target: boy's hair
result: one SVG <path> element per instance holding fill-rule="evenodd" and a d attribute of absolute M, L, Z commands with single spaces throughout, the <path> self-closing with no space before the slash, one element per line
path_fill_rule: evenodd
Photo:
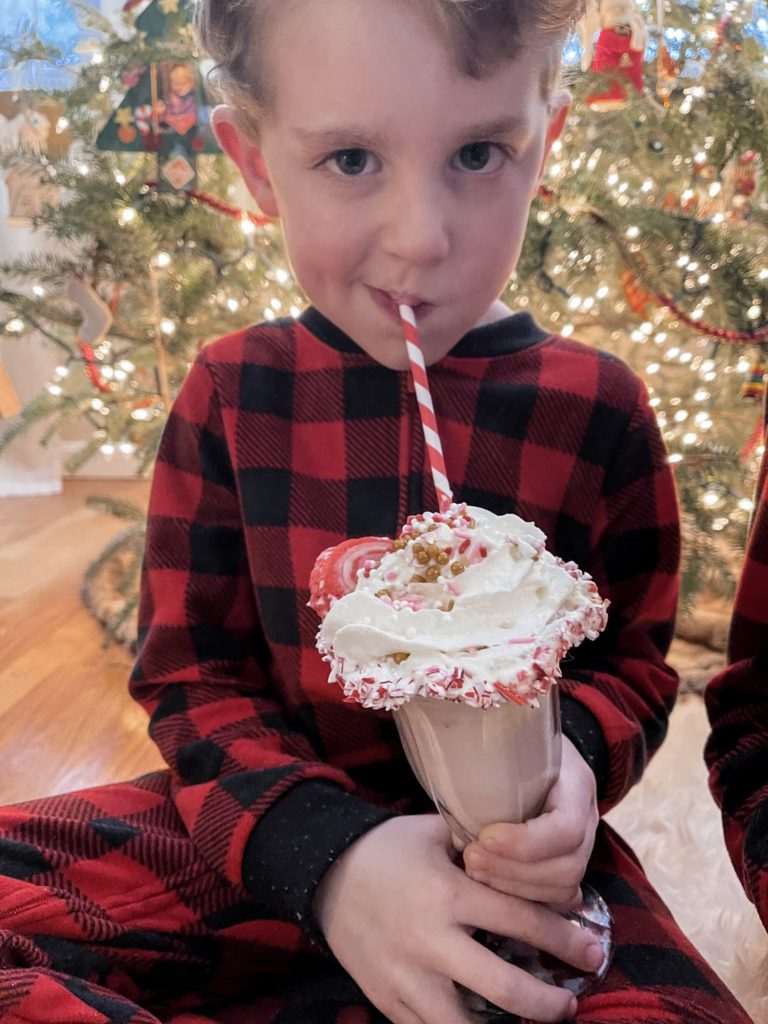
<path fill-rule="evenodd" d="M 502 60 L 514 58 L 524 46 L 541 48 L 547 55 L 542 78 L 542 91 L 548 97 L 554 88 L 560 65 L 560 53 L 566 37 L 582 13 L 585 0 L 402 0 L 407 4 L 419 3 L 445 37 L 447 46 L 454 53 L 457 67 L 470 77 L 481 78 L 493 71 Z M 268 109 L 270 98 L 263 60 L 256 41 L 263 38 L 267 14 L 286 0 L 197 0 L 195 21 L 202 46 L 215 61 L 219 87 L 227 101 L 236 109 L 246 129 L 258 130 L 259 113 Z"/>

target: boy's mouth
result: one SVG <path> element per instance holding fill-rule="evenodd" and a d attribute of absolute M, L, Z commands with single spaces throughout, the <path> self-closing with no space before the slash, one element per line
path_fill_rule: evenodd
<path fill-rule="evenodd" d="M 411 293 L 386 291 L 372 286 L 367 286 L 376 304 L 399 323 L 400 319 L 399 307 L 403 304 L 410 306 L 413 310 L 416 317 L 423 316 L 436 307 L 432 304 Z"/>

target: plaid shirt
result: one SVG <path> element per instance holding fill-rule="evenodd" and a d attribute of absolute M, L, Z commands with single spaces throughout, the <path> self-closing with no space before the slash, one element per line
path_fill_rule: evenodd
<path fill-rule="evenodd" d="M 768 927 L 768 546 L 768 455 L 764 455 L 758 480 L 756 509 L 751 529 L 747 553 L 736 595 L 729 640 L 729 667 L 712 680 L 705 694 L 712 731 L 704 753 L 710 770 L 710 787 L 722 810 L 726 842 L 731 858 L 749 897 L 755 904 L 764 923 Z M 767 405 L 765 439 L 768 444 L 768 409 Z"/>
<path fill-rule="evenodd" d="M 151 733 L 171 768 L 178 809 L 201 856 L 230 879 L 245 886 L 267 917 L 311 928 L 310 903 L 323 872 L 358 836 L 394 813 L 432 810 L 407 766 L 391 717 L 344 703 L 314 647 L 318 620 L 307 606 L 309 573 L 319 551 L 348 537 L 395 534 L 407 515 L 437 506 L 410 378 L 378 364 L 312 308 L 298 320 L 262 325 L 219 340 L 200 353 L 170 415 L 158 456 L 150 505 L 137 663 L 131 681 L 132 692 L 151 714 Z M 676 605 L 679 537 L 676 495 L 664 448 L 642 383 L 623 363 L 605 353 L 541 331 L 526 313 L 471 331 L 428 373 L 455 499 L 532 520 L 547 534 L 550 550 L 588 570 L 611 603 L 609 626 L 598 641 L 582 645 L 564 667 L 563 728 L 595 771 L 603 812 L 624 796 L 662 740 L 676 692 L 676 674 L 664 664 Z"/>

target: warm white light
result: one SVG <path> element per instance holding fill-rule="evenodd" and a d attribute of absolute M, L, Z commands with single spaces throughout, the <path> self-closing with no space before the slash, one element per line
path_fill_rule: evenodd
<path fill-rule="evenodd" d="M 171 255 L 168 252 L 160 250 L 156 255 L 154 259 L 155 265 L 159 268 L 165 268 L 169 266 L 172 261 Z"/>
<path fill-rule="evenodd" d="M 117 364 L 127 373 L 132 373 L 135 368 L 134 364 L 128 360 L 124 359 Z"/>
<path fill-rule="evenodd" d="M 278 312 L 282 309 L 282 305 L 281 301 L 277 298 L 273 297 L 270 304 L 275 311 Z"/>
<path fill-rule="evenodd" d="M 291 316 L 295 319 L 299 317 L 301 312 L 298 306 L 293 305 L 290 309 Z"/>
<path fill-rule="evenodd" d="M 116 183 L 121 186 L 126 183 L 126 178 L 124 174 L 119 170 L 114 171 L 114 178 Z"/>
<path fill-rule="evenodd" d="M 631 239 L 637 238 L 640 234 L 640 229 L 637 225 L 633 225 L 626 229 L 626 236 Z"/>
<path fill-rule="evenodd" d="M 160 331 L 167 336 L 172 336 L 176 331 L 176 326 L 174 322 L 167 318 L 163 318 L 160 322 Z"/>
<path fill-rule="evenodd" d="M 738 503 L 738 508 L 743 511 L 747 512 L 751 512 L 754 508 L 754 504 L 752 500 L 747 498 L 741 498 Z"/>
<path fill-rule="evenodd" d="M 281 284 L 285 285 L 289 282 L 290 276 L 286 270 L 282 268 L 278 268 L 275 273 L 276 280 Z"/>
<path fill-rule="evenodd" d="M 91 409 L 95 411 L 99 411 L 104 408 L 104 403 L 99 398 L 95 398 L 91 400 L 90 405 Z"/>
<path fill-rule="evenodd" d="M 97 65 L 103 63 L 104 57 L 103 53 L 97 51 L 92 55 L 91 59 L 91 63 Z"/>
<path fill-rule="evenodd" d="M 268 306 L 263 312 L 264 318 L 268 321 L 274 321 L 276 318 L 275 312 Z"/>
<path fill-rule="evenodd" d="M 243 234 L 247 236 L 254 235 L 256 228 L 252 221 L 244 214 L 240 219 L 240 228 Z"/>
<path fill-rule="evenodd" d="M 5 324 L 5 330 L 9 333 L 21 333 L 25 328 L 25 322 L 19 317 L 14 317 Z"/>
<path fill-rule="evenodd" d="M 121 453 L 126 455 L 130 455 L 134 453 L 136 449 L 135 445 L 129 442 L 121 442 L 118 447 Z"/>
<path fill-rule="evenodd" d="M 62 388 L 58 385 L 50 384 L 47 389 L 49 393 L 55 396 L 59 396 L 62 392 Z"/>
<path fill-rule="evenodd" d="M 668 458 L 668 463 L 673 464 L 679 463 L 683 460 L 683 456 L 678 453 L 671 453 Z"/>
<path fill-rule="evenodd" d="M 108 76 L 103 76 L 100 80 L 99 87 L 99 92 L 104 93 L 109 89 L 110 85 L 110 80 Z"/>
<path fill-rule="evenodd" d="M 674 418 L 675 422 L 681 423 L 687 420 L 689 414 L 686 410 L 680 409 L 675 413 Z"/>
<path fill-rule="evenodd" d="M 119 212 L 118 219 L 121 225 L 126 225 L 133 221 L 137 217 L 137 212 L 134 207 L 125 207 Z"/>
<path fill-rule="evenodd" d="M 574 325 L 569 323 L 564 325 L 561 331 L 562 336 L 567 337 L 573 336 L 574 330 Z"/>
<path fill-rule="evenodd" d="M 146 421 L 150 419 L 151 413 L 146 409 L 142 408 L 138 408 L 131 412 L 131 418 L 137 421 Z"/>
<path fill-rule="evenodd" d="M 603 285 L 596 291 L 596 296 L 598 299 L 602 299 L 606 297 L 609 293 L 609 289 L 607 285 Z"/>
<path fill-rule="evenodd" d="M 110 456 L 115 453 L 115 448 L 113 444 L 109 443 L 101 445 L 100 449 L 101 453 L 105 455 Z"/>
<path fill-rule="evenodd" d="M 685 434 L 682 439 L 684 444 L 688 445 L 692 445 L 696 443 L 698 439 L 698 435 L 692 432 Z"/>
<path fill-rule="evenodd" d="M 758 319 L 761 315 L 762 311 L 762 307 L 758 304 L 753 304 L 747 311 L 747 318 L 754 320 Z"/>
<path fill-rule="evenodd" d="M 653 374 L 658 373 L 661 365 L 657 362 L 652 362 L 647 365 L 646 370 L 646 374 Z"/>
<path fill-rule="evenodd" d="M 32 289 L 35 296 L 39 297 L 43 297 L 45 294 L 45 290 L 40 284 L 35 284 Z"/>
<path fill-rule="evenodd" d="M 720 502 L 720 495 L 714 491 L 706 491 L 702 497 L 702 503 L 705 507 L 712 508 Z"/>

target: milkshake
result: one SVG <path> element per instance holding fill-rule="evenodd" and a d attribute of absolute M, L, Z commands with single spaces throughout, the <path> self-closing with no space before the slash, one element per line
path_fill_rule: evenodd
<path fill-rule="evenodd" d="M 514 515 L 500 515 L 466 505 L 452 505 L 444 512 L 411 517 L 394 543 L 372 538 L 323 552 L 313 577 L 313 604 L 324 617 L 318 635 L 318 648 L 330 666 L 330 681 L 340 684 L 347 698 L 368 707 L 392 710 L 414 772 L 450 825 L 460 849 L 491 821 L 519 822 L 539 813 L 560 768 L 560 738 L 557 691 L 553 685 L 561 674 L 560 663 L 567 651 L 587 638 L 595 639 L 606 623 L 606 606 L 589 576 L 546 551 L 543 531 Z"/>

